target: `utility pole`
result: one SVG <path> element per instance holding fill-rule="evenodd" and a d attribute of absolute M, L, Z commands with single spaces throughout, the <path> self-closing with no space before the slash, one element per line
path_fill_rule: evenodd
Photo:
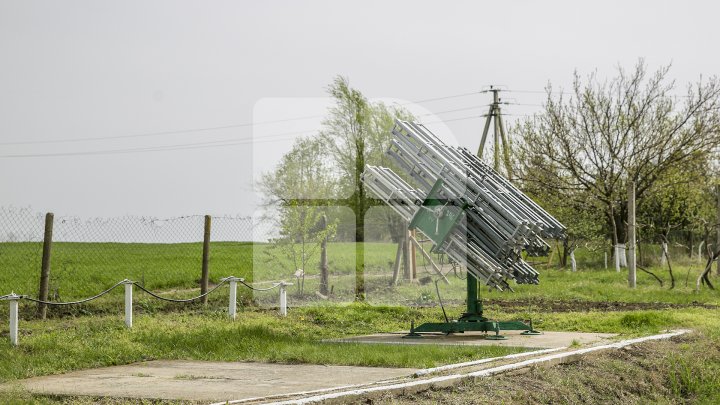
<path fill-rule="evenodd" d="M 502 149 L 502 158 L 506 173 L 508 179 L 512 178 L 512 172 L 509 153 L 509 147 L 500 109 L 501 100 L 499 96 L 501 89 L 491 86 L 486 92 L 491 92 L 493 95 L 493 101 L 490 106 L 486 119 L 477 155 L 482 159 L 491 123 L 493 124 L 494 153 L 493 162 L 493 167 L 495 171 L 499 172 L 501 163 L 500 154 Z"/>

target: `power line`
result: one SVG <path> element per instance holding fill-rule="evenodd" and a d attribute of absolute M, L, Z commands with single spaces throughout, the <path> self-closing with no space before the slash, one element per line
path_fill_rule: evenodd
<path fill-rule="evenodd" d="M 268 135 L 266 138 L 285 136 L 277 139 L 265 139 L 259 140 L 251 138 L 245 138 L 237 139 L 237 138 L 212 141 L 190 143 L 170 145 L 163 145 L 151 147 L 145 147 L 89 151 L 75 152 L 63 152 L 39 154 L 22 154 L 0 155 L 0 158 L 22 158 L 45 157 L 74 156 L 82 156 L 120 154 L 142 152 L 155 152 L 190 149 L 199 149 L 230 146 L 243 145 L 255 143 L 272 142 L 295 139 L 295 136 L 288 137 L 288 135 L 293 135 L 306 134 L 311 131 L 299 131 L 297 132 L 292 132 Z"/>
<path fill-rule="evenodd" d="M 176 134 L 200 132 L 235 128 L 250 127 L 258 125 L 267 125 L 279 123 L 297 121 L 324 117 L 324 115 L 314 115 L 310 116 L 306 116 L 274 120 L 257 122 L 250 122 L 217 126 L 176 130 L 172 130 L 123 135 L 95 137 L 72 138 L 53 140 L 19 141 L 1 142 L 0 145 L 24 145 L 41 144 L 70 143 L 118 139 L 159 136 Z M 463 97 L 481 93 L 479 92 L 464 93 L 446 96 L 425 99 L 398 104 L 398 105 L 403 106 Z"/>
<path fill-rule="evenodd" d="M 201 149 L 223 147 L 228 147 L 258 143 L 283 141 L 295 139 L 293 135 L 306 134 L 313 131 L 298 131 L 266 135 L 258 140 L 257 137 L 224 139 L 220 140 L 160 146 L 101 150 L 72 152 L 61 152 L 38 154 L 20 154 L 0 155 L 0 158 L 31 158 L 48 157 L 81 156 L 108 155 L 134 153 L 159 152 L 168 151 Z M 428 124 L 466 120 L 483 118 L 485 115 L 474 115 L 444 120 L 438 120 L 425 123 Z"/>

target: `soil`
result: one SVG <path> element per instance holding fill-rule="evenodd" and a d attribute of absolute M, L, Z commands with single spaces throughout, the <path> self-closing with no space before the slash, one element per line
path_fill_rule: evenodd
<path fill-rule="evenodd" d="M 505 312 L 523 312 L 531 309 L 534 311 L 567 312 L 610 311 L 660 310 L 689 308 L 718 309 L 720 306 L 711 304 L 696 302 L 682 304 L 657 302 L 621 302 L 599 301 L 569 300 L 556 300 L 537 298 L 531 298 L 527 299 L 513 299 L 509 300 L 487 299 L 483 299 L 483 305 L 487 308 L 492 308 L 499 309 Z M 444 305 L 462 305 L 465 303 L 457 300 L 444 300 Z M 439 306 L 436 304 L 426 306 L 431 307 Z"/>

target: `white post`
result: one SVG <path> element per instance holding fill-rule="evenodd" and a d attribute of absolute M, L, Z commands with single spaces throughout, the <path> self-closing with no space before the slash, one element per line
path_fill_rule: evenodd
<path fill-rule="evenodd" d="M 133 302 L 133 282 L 126 279 L 124 283 L 125 295 L 125 324 L 127 328 L 132 328 L 133 322 L 133 310 L 132 306 Z"/>
<path fill-rule="evenodd" d="M 240 278 L 232 276 L 230 276 L 222 279 L 223 281 L 227 281 L 229 284 L 229 293 L 228 312 L 229 316 L 232 320 L 236 319 L 237 309 L 237 283 L 244 281 L 244 278 Z"/>
<path fill-rule="evenodd" d="M 608 267 L 608 262 L 607 251 L 605 251 L 604 254 L 604 267 L 607 271 Z"/>
<path fill-rule="evenodd" d="M 280 307 L 279 311 L 281 316 L 287 316 L 287 297 L 285 285 L 281 283 L 280 286 Z"/>
<path fill-rule="evenodd" d="M 577 270 L 577 265 L 576 260 L 574 255 L 574 251 L 575 250 L 571 251 L 570 256 L 572 272 L 576 272 Z"/>
<path fill-rule="evenodd" d="M 631 181 L 628 187 L 628 244 L 629 242 L 628 251 L 628 284 L 630 288 L 636 288 L 636 217 L 635 212 L 636 208 L 635 203 L 635 183 Z"/>
<path fill-rule="evenodd" d="M 229 303 L 228 310 L 229 316 L 232 320 L 236 320 L 237 300 L 237 279 L 234 277 L 229 277 Z"/>
<path fill-rule="evenodd" d="M 13 346 L 18 346 L 18 305 L 19 297 L 14 299 L 10 299 L 10 341 Z"/>
<path fill-rule="evenodd" d="M 16 346 L 18 345 L 18 301 L 22 298 L 13 292 L 9 295 L 2 298 L 0 300 L 5 300 L 9 301 L 9 317 L 10 339 L 11 345 Z"/>
<path fill-rule="evenodd" d="M 665 266 L 667 263 L 667 258 L 666 253 L 668 250 L 667 243 L 663 241 L 661 245 L 661 258 L 660 262 L 661 266 Z"/>
<path fill-rule="evenodd" d="M 280 288 L 280 302 L 279 311 L 280 315 L 284 317 L 287 316 L 287 294 L 286 287 L 292 285 L 292 283 L 288 283 L 284 281 L 282 281 L 277 284 Z"/>

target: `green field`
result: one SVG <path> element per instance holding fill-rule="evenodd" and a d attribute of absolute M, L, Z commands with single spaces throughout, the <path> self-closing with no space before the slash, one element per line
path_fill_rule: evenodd
<path fill-rule="evenodd" d="M 200 243 L 175 244 L 62 243 L 55 243 L 53 247 L 50 284 L 51 296 L 65 301 L 91 296 L 125 278 L 142 282 L 151 290 L 187 290 L 198 288 L 201 269 L 202 248 Z M 552 298 L 568 300 L 689 303 L 693 302 L 720 303 L 719 295 L 705 288 L 699 293 L 694 293 L 694 282 L 703 265 L 696 259 L 690 260 L 683 255 L 674 266 L 677 287 L 669 293 L 667 270 L 651 262 L 648 268 L 667 281 L 663 288 L 651 276 L 638 271 L 638 283 L 643 292 L 630 291 L 626 287 L 625 273 L 602 269 L 602 254 L 579 249 L 577 254 L 579 271 L 557 270 L 553 264 L 539 263 L 537 267 L 541 273 L 541 285 L 517 285 L 514 292 L 482 291 L 484 297 L 502 300 L 522 300 Z M 211 282 L 218 282 L 220 278 L 233 274 L 261 284 L 273 281 L 284 280 L 300 283 L 294 277 L 295 268 L 289 260 L 275 257 L 266 244 L 215 242 L 211 244 L 210 267 Z M 434 284 L 402 284 L 397 287 L 389 287 L 396 245 L 386 243 L 366 243 L 364 247 L 368 301 L 376 303 L 411 305 L 432 305 L 438 302 Z M 0 243 L 0 295 L 12 291 L 35 296 L 38 290 L 41 248 L 39 243 Z M 354 291 L 355 244 L 351 243 L 330 243 L 328 249 L 330 280 L 336 302 L 352 300 Z M 465 290 L 464 273 L 455 274 L 445 265 L 450 284 L 439 283 L 442 298 L 450 302 L 463 300 Z M 296 296 L 296 303 L 315 300 L 314 292 L 318 287 L 318 258 L 314 256 L 305 272 L 304 297 Z M 417 259 L 419 278 L 436 277 L 419 253 Z M 297 284 L 290 290 L 297 295 L 299 288 Z M 648 256 L 654 247 L 645 247 Z"/>
<path fill-rule="evenodd" d="M 351 303 L 354 287 L 354 244 L 334 243 L 329 246 L 331 282 L 335 293 L 328 301 L 317 298 L 317 270 L 306 269 L 305 294 L 300 297 L 297 286 L 290 287 L 290 316 L 281 319 L 276 314 L 277 291 L 252 294 L 242 288 L 241 312 L 235 322 L 227 320 L 227 286 L 213 294 L 208 305 L 161 303 L 137 291 L 135 299 L 136 322 L 133 330 L 125 330 L 122 320 L 122 294 L 119 290 L 93 303 L 50 311 L 50 320 L 34 320 L 34 305 L 21 301 L 20 347 L 10 347 L 5 320 L 0 325 L 0 381 L 11 382 L 19 378 L 154 359 L 243 360 L 300 363 L 425 367 L 516 352 L 516 348 L 491 348 L 348 345 L 320 342 L 325 338 L 406 330 L 410 322 L 439 321 L 443 320 L 434 284 L 402 283 L 394 287 L 389 285 L 395 245 L 374 243 L 365 245 L 368 304 Z M 537 286 L 516 286 L 514 293 L 482 290 L 487 315 L 496 319 L 531 319 L 540 330 L 594 331 L 620 333 L 622 337 L 644 335 L 670 328 L 691 328 L 696 330 L 695 338 L 709 345 L 720 345 L 719 292 L 703 287 L 699 293 L 694 293 L 694 281 L 702 265 L 685 257 L 673 263 L 678 285 L 672 291 L 644 273 L 638 273 L 638 289 L 628 290 L 625 273 L 603 269 L 596 252 L 580 252 L 578 252 L 579 272 L 558 269 L 553 265 L 540 265 L 541 284 Z M 147 287 L 172 297 L 188 297 L 197 293 L 200 245 L 55 244 L 51 285 L 63 300 L 87 297 L 126 277 L 144 281 Z M 266 245 L 214 243 L 211 249 L 211 277 L 214 281 L 231 274 L 244 276 L 262 286 L 269 281 L 283 279 L 295 282 L 289 264 L 269 259 Z M 0 244 L 0 294 L 12 291 L 34 294 L 37 288 L 39 262 L 27 255 L 28 244 Z M 711 395 L 719 377 L 711 361 L 693 362 L 691 350 L 677 353 L 677 359 L 688 368 L 683 377 L 703 395 Z M 464 273 L 449 274 L 450 285 L 438 283 L 449 317 L 456 317 L 462 312 L 465 289 Z M 18 393 L 0 394 L 0 400 L 36 401 L 49 399 Z M 667 270 L 651 264 L 648 268 L 667 280 Z M 418 258 L 419 276 L 426 277 L 422 259 Z M 7 319 L 7 305 L 1 305 L 0 319 Z"/>

